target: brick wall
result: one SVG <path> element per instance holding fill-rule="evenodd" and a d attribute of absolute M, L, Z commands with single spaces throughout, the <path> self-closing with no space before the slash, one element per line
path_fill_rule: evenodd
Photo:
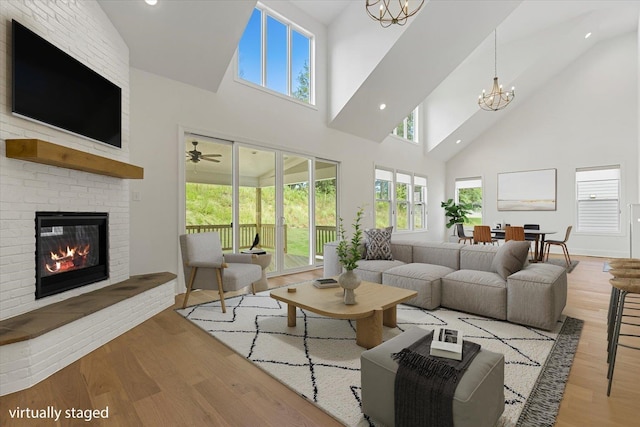
<path fill-rule="evenodd" d="M 5 140 L 9 138 L 36 138 L 120 161 L 129 161 L 129 49 L 98 4 L 90 0 L 38 0 L 0 0 L 0 139 L 0 319 L 5 319 L 66 298 L 124 280 L 129 277 L 129 181 L 105 176 L 5 158 Z M 122 88 L 122 149 L 117 149 L 11 115 L 11 80 L 9 75 L 11 68 L 11 22 L 13 18 Z M 35 301 L 35 211 L 64 211 L 109 212 L 110 278 L 104 281 Z"/>
<path fill-rule="evenodd" d="M 128 279 L 130 254 L 129 211 L 129 181 L 100 175 L 6 158 L 5 153 L 5 140 L 11 138 L 35 138 L 127 163 L 129 155 L 129 49 L 96 1 L 90 0 L 0 0 L 0 321 L 58 301 Z M 117 149 L 11 115 L 11 83 L 9 74 L 11 69 L 11 19 L 16 20 L 122 88 L 122 149 Z M 176 281 L 172 281 L 30 340 L 3 346 L 0 364 L 0 395 L 24 389 L 33 385 L 173 304 Z M 110 279 L 35 301 L 35 211 L 109 212 Z"/>

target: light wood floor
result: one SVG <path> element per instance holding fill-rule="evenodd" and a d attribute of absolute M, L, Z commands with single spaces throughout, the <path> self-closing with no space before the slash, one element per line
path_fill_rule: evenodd
<path fill-rule="evenodd" d="M 170 308 L 29 389 L 0 398 L 0 426 L 194 426 L 339 426 L 335 420 L 190 323 L 184 320 Z M 606 396 L 606 317 L 610 289 L 608 273 L 602 272 L 604 258 L 574 257 L 581 262 L 569 276 L 568 304 L 564 313 L 584 320 L 585 324 L 557 420 L 557 426 L 640 426 L 638 407 L 640 400 L 640 351 L 620 348 L 611 398 Z M 45 409 L 49 406 L 59 409 L 109 409 L 109 419 L 90 423 L 79 420 L 54 423 L 30 419 L 9 419 L 9 409 Z M 269 279 L 271 287 L 297 282 L 321 275 L 321 270 Z M 215 298 L 215 293 L 195 292 L 189 303 L 203 302 Z"/>

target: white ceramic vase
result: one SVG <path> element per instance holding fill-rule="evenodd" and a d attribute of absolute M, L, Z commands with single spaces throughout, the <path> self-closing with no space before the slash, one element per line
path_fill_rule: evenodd
<path fill-rule="evenodd" d="M 356 303 L 354 290 L 360 285 L 361 281 L 359 277 L 351 270 L 348 270 L 343 273 L 339 275 L 338 280 L 339 285 L 344 289 L 344 304 L 348 305 L 352 305 Z"/>

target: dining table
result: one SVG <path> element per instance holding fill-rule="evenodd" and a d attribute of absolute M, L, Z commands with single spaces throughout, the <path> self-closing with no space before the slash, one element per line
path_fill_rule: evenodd
<path fill-rule="evenodd" d="M 544 246 L 546 239 L 546 235 L 558 233 L 555 231 L 547 230 L 543 230 L 525 229 L 525 238 L 531 238 L 535 242 L 534 251 L 534 255 L 533 262 L 543 262 L 544 254 Z M 491 229 L 492 233 L 496 239 L 504 239 L 505 229 Z"/>

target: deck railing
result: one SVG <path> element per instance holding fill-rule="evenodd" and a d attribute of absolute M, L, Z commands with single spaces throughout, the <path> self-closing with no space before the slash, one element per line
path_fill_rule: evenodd
<path fill-rule="evenodd" d="M 204 225 L 189 225 L 185 227 L 188 234 L 207 232 L 219 232 L 221 243 L 223 250 L 229 250 L 233 249 L 233 230 L 231 224 L 217 224 L 215 225 L 208 224 Z M 243 249 L 250 248 L 253 242 L 257 229 L 257 224 L 240 224 L 240 248 Z M 263 239 L 263 232 L 260 234 L 261 246 L 267 248 L 274 248 L 274 245 L 270 246 Z"/>
<path fill-rule="evenodd" d="M 275 249 L 276 233 L 276 226 L 273 224 L 262 224 L 259 232 L 256 224 L 240 224 L 240 249 L 247 249 L 251 246 L 256 233 L 260 233 L 260 246 L 264 248 L 271 249 Z M 216 232 L 220 233 L 221 244 L 223 250 L 229 250 L 233 249 L 233 232 L 231 224 L 225 224 L 211 225 L 208 224 L 204 225 L 189 225 L 186 227 L 187 233 Z M 325 243 L 336 240 L 337 235 L 335 226 L 316 226 L 316 256 L 322 256 Z M 287 253 L 286 243 L 287 241 L 287 225 L 284 226 L 285 240 L 285 253 Z"/>
<path fill-rule="evenodd" d="M 316 226 L 316 256 L 323 256 L 324 252 L 324 243 L 335 241 L 337 238 L 337 230 L 335 226 Z"/>

